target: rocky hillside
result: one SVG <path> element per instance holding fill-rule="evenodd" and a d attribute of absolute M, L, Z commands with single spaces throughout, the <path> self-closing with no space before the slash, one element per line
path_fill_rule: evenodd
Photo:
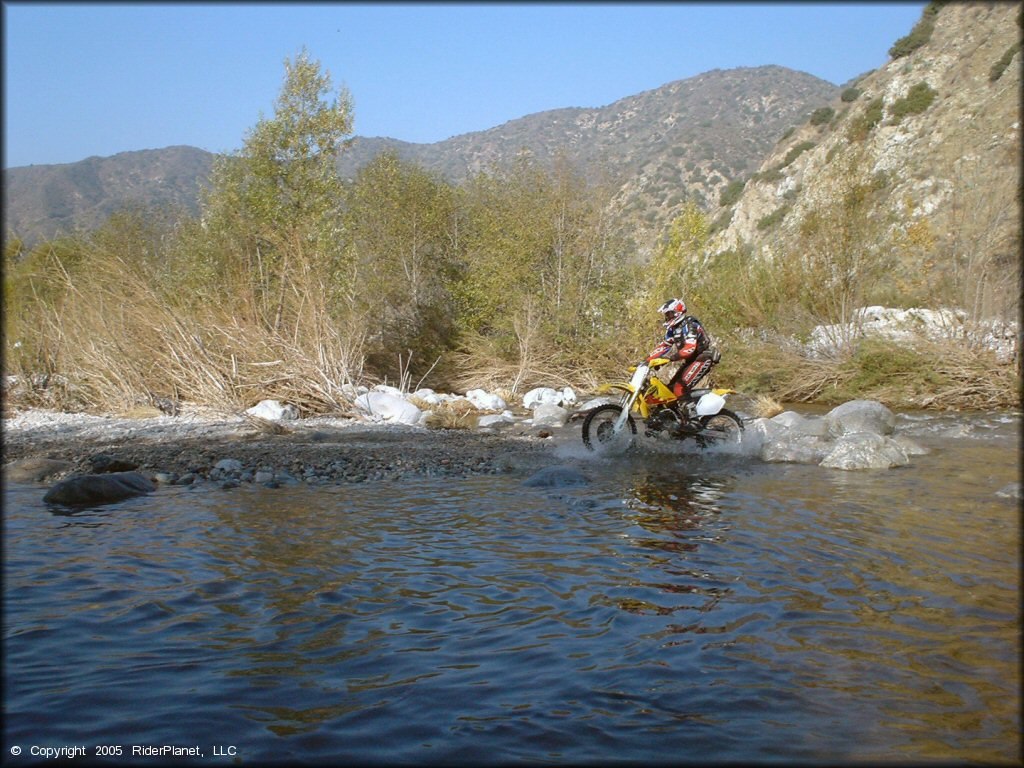
<path fill-rule="evenodd" d="M 92 157 L 76 163 L 20 167 L 4 170 L 4 237 L 11 231 L 28 243 L 60 233 L 70 233 L 79 228 L 88 230 L 96 227 L 114 212 L 128 205 L 180 206 L 194 215 L 198 210 L 198 195 L 201 183 L 208 177 L 214 158 L 213 154 L 189 146 L 176 146 L 163 149 L 127 152 L 108 157 Z"/>
<path fill-rule="evenodd" d="M 600 108 L 568 108 L 533 114 L 485 131 L 465 134 L 432 144 L 412 144 L 385 138 L 356 138 L 338 163 L 343 175 L 350 177 L 385 148 L 455 181 L 526 153 L 545 163 L 560 155 L 592 176 L 609 179 L 618 189 L 628 216 L 646 232 L 658 233 L 689 196 L 716 209 L 722 190 L 732 181 L 751 173 L 785 130 L 837 96 L 841 88 L 810 75 L 776 66 L 713 71 L 632 96 Z M 175 203 L 195 211 L 197 185 L 208 173 L 213 156 L 196 148 L 176 147 L 167 149 L 125 153 L 108 158 L 93 158 L 74 164 L 17 168 L 4 171 L 7 227 L 28 241 L 79 226 L 91 228 L 126 201 L 144 203 Z"/>
<path fill-rule="evenodd" d="M 843 225 L 872 229 L 899 258 L 892 279 L 903 289 L 920 283 L 932 287 L 955 271 L 977 270 L 978 286 L 1000 273 L 1006 290 L 1014 293 L 1020 264 L 1020 177 L 1021 9 L 1017 3 L 946 3 L 929 5 L 912 34 L 894 44 L 889 63 L 852 84 L 773 148 L 731 208 L 729 224 L 716 236 L 715 251 L 748 247 L 754 255 L 786 259 L 827 244 L 816 234 L 815 220 L 829 222 L 833 234 Z M 850 212 L 855 188 L 863 194 L 865 216 L 854 222 L 843 209 Z"/>
<path fill-rule="evenodd" d="M 786 129 L 807 119 L 812 112 L 838 96 L 841 88 L 807 74 L 776 66 L 713 71 L 626 98 L 605 107 L 593 109 L 571 108 L 533 114 L 485 131 L 465 134 L 432 145 L 415 145 L 381 139 L 357 139 L 340 164 L 348 176 L 385 148 L 457 182 L 472 174 L 525 154 L 547 164 L 561 154 L 592 177 L 610 178 L 619 190 L 624 209 L 642 228 L 659 231 L 691 197 L 716 212 L 721 193 L 730 182 L 750 175 Z"/>

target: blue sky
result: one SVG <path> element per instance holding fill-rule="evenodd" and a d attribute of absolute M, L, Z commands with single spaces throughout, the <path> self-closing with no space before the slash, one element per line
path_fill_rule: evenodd
<path fill-rule="evenodd" d="M 528 114 L 561 107 L 600 107 L 630 95 L 715 69 L 779 64 L 840 84 L 887 63 L 889 46 L 912 29 L 926 2 L 829 3 L 483 4 L 384 3 L 262 4 L 117 4 L 4 2 L 4 166 L 73 162 L 91 156 L 185 144 L 216 152 L 236 150 L 261 113 L 270 114 L 284 75 L 284 58 L 294 58 L 303 46 L 353 95 L 356 134 L 428 143 L 491 127 Z"/>

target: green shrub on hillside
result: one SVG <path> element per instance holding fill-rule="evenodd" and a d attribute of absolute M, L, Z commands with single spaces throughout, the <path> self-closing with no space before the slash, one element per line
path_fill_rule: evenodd
<path fill-rule="evenodd" d="M 760 181 L 771 183 L 781 180 L 784 176 L 779 167 L 773 167 L 751 176 L 751 180 Z"/>
<path fill-rule="evenodd" d="M 783 220 L 790 210 L 791 206 L 787 204 L 781 206 L 769 214 L 758 220 L 757 227 L 760 230 L 765 230 L 774 226 Z"/>
<path fill-rule="evenodd" d="M 897 40 L 889 50 L 889 54 L 892 59 L 897 59 L 908 55 L 929 41 L 933 33 L 935 20 L 940 10 L 940 3 L 936 0 L 928 5 L 924 10 L 921 17 L 909 34 Z"/>
<path fill-rule="evenodd" d="M 893 103 L 890 108 L 890 112 L 894 124 L 899 122 L 904 117 L 908 115 L 924 113 L 935 99 L 938 93 L 923 81 L 911 87 L 906 96 Z"/>
<path fill-rule="evenodd" d="M 818 126 L 829 122 L 833 117 L 835 113 L 834 109 L 830 107 L 823 107 L 815 110 L 811 115 L 809 121 L 810 125 Z"/>
<path fill-rule="evenodd" d="M 868 104 L 863 113 L 855 117 L 851 121 L 847 136 L 850 141 L 863 141 L 871 131 L 882 119 L 884 112 L 884 104 L 883 100 L 880 96 Z"/>
<path fill-rule="evenodd" d="M 1019 40 L 1013 44 L 1007 50 L 991 69 L 989 79 L 993 82 L 997 81 L 1002 75 L 1008 67 L 1015 56 L 1020 52 L 1021 47 L 1021 43 Z"/>
<path fill-rule="evenodd" d="M 843 91 L 840 98 L 844 103 L 849 103 L 857 100 L 862 93 L 861 89 L 854 87 L 849 87 Z"/>
<path fill-rule="evenodd" d="M 788 166 L 796 160 L 801 154 L 815 146 L 814 142 L 809 141 L 805 141 L 796 145 L 792 148 L 787 153 L 782 163 L 779 167 L 780 169 Z"/>
<path fill-rule="evenodd" d="M 709 232 L 713 234 L 714 233 L 725 230 L 731 222 L 735 213 L 735 209 L 728 207 L 711 224 Z"/>
<path fill-rule="evenodd" d="M 721 192 L 719 202 L 721 206 L 731 206 L 739 200 L 746 183 L 744 180 L 734 180 L 727 185 Z"/>

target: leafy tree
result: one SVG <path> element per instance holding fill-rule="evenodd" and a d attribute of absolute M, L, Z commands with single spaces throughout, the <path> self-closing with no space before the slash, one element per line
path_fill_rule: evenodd
<path fill-rule="evenodd" d="M 666 240 L 654 255 L 651 266 L 651 293 L 654 300 L 661 295 L 662 301 L 690 290 L 692 271 L 695 265 L 703 262 L 711 228 L 704 213 L 694 202 L 688 202 L 670 225 Z"/>
<path fill-rule="evenodd" d="M 391 152 L 381 154 L 361 170 L 346 193 L 344 221 L 353 276 L 353 299 L 378 351 L 375 362 L 378 369 L 395 365 L 398 351 L 405 355 L 407 347 L 417 351 L 417 361 L 412 370 L 429 365 L 450 344 L 454 319 L 449 311 L 451 287 L 456 274 L 460 248 L 459 232 L 460 214 L 455 190 L 441 178 L 399 158 Z"/>
<path fill-rule="evenodd" d="M 248 133 L 241 150 L 215 163 L 209 191 L 203 202 L 203 217 L 216 246 L 210 256 L 216 263 L 214 270 L 223 281 L 247 284 L 251 308 L 260 320 L 273 328 L 280 328 L 288 299 L 302 301 L 301 289 L 292 276 L 326 268 L 337 276 L 340 240 L 338 226 L 342 186 L 335 161 L 352 129 L 352 103 L 345 88 L 333 93 L 329 74 L 303 49 L 294 61 L 284 60 L 286 75 L 271 118 L 262 117 Z"/>
<path fill-rule="evenodd" d="M 519 363 L 523 372 L 543 356 L 557 358 L 560 366 L 571 367 L 576 353 L 592 356 L 575 360 L 576 364 L 592 362 L 594 343 L 611 338 L 620 327 L 626 287 L 620 264 L 624 247 L 609 214 L 610 191 L 589 184 L 562 160 L 550 172 L 524 159 L 510 169 L 480 174 L 470 181 L 463 194 L 466 217 L 463 239 L 465 258 L 462 278 L 454 290 L 463 330 L 475 344 L 486 343 L 488 355 Z"/>

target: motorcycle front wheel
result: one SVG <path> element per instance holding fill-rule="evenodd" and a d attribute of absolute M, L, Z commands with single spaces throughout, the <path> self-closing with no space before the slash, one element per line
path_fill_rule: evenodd
<path fill-rule="evenodd" d="M 632 416 L 627 416 L 627 422 L 617 435 L 614 430 L 614 426 L 622 411 L 622 406 L 617 404 L 606 404 L 593 409 L 584 420 L 582 430 L 582 438 L 586 447 L 591 450 L 624 447 L 628 446 L 637 432 L 636 424 Z"/>
<path fill-rule="evenodd" d="M 741 442 L 744 429 L 743 423 L 739 416 L 727 409 L 724 408 L 714 415 L 701 417 L 700 421 L 703 428 L 701 436 L 710 443 L 718 445 L 737 445 Z"/>

